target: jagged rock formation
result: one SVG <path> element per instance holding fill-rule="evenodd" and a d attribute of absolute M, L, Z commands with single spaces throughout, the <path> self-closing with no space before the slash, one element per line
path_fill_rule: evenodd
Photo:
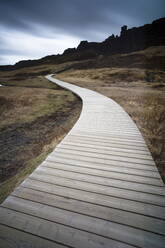
<path fill-rule="evenodd" d="M 38 60 L 33 60 L 21 61 L 17 63 L 13 66 L 0 66 L 0 70 L 11 70 L 26 67 L 34 66 L 42 64 L 56 64 L 65 62 L 69 61 L 89 59 L 94 58 L 100 55 L 108 55 L 121 54 L 128 53 L 136 51 L 143 50 L 148 47 L 153 46 L 165 46 L 165 32 L 164 34 L 165 26 L 165 18 L 162 18 L 152 22 L 152 24 L 147 24 L 143 26 L 136 28 L 127 29 L 127 26 L 125 25 L 121 28 L 121 32 L 119 36 L 112 35 L 102 42 L 95 42 L 81 41 L 77 48 L 70 48 L 66 49 L 62 55 L 55 55 L 47 56 Z"/>
<path fill-rule="evenodd" d="M 104 41 L 100 43 L 94 42 L 81 41 L 77 49 L 73 49 L 69 51 L 72 52 L 76 52 L 88 50 L 92 50 L 91 49 L 99 54 L 108 54 L 108 55 L 120 53 L 128 53 L 144 49 L 151 46 L 158 46 L 165 45 L 165 18 L 161 18 L 161 19 L 155 21 L 151 24 L 147 24 L 141 27 L 135 28 L 127 29 L 127 26 L 125 24 L 121 29 L 120 37 L 112 35 L 109 37 Z"/>

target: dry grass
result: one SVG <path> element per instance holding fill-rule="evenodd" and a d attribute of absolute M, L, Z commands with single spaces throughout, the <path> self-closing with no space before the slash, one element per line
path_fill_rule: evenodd
<path fill-rule="evenodd" d="M 76 70 L 71 70 L 60 74 L 60 76 L 64 77 L 68 80 L 74 81 L 79 83 L 79 85 L 83 86 L 88 85 L 86 86 L 94 87 L 101 84 L 102 87 L 110 86 L 131 87 L 139 87 L 139 86 L 152 88 L 165 87 L 165 73 L 164 71 L 152 70 L 148 70 L 137 68 L 100 68 L 98 69 Z"/>
<path fill-rule="evenodd" d="M 33 77 L 32 80 L 26 79 L 15 81 L 15 86 L 9 87 L 10 86 L 0 87 L 0 173 L 0 181 L 1 185 L 0 190 L 0 201 L 2 201 L 14 188 L 19 183 L 37 167 L 46 156 L 68 132 L 78 118 L 81 108 L 81 101 L 72 93 L 61 88 L 41 77 Z M 8 83 L 14 84 L 10 72 L 8 78 Z"/>
<path fill-rule="evenodd" d="M 73 62 L 69 62 L 58 64 L 60 65 L 52 64 L 45 64 L 37 66 L 23 68 L 11 71 L 0 71 L 0 84 L 8 86 L 19 86 L 41 88 L 51 88 L 56 89 L 57 87 L 56 85 L 50 82 L 43 77 L 43 75 L 45 75 L 58 72 L 59 71 L 69 67 L 76 64 L 78 62 L 74 61 Z"/>
<path fill-rule="evenodd" d="M 152 73 L 155 75 L 153 80 L 150 81 L 146 76 L 146 70 L 142 69 L 133 68 L 100 68 L 102 69 L 80 70 L 70 71 L 59 74 L 58 78 L 71 83 L 94 90 L 114 99 L 117 102 L 126 110 L 136 123 L 143 135 L 149 147 L 153 157 L 164 181 L 165 181 L 165 132 L 164 134 L 165 126 L 165 90 L 165 73 L 161 71 L 147 71 L 148 73 Z"/>
<path fill-rule="evenodd" d="M 29 123 L 35 121 L 36 119 L 46 115 L 50 115 L 55 112 L 63 110 L 67 111 L 67 107 L 68 103 L 73 102 L 75 99 L 74 95 L 67 91 L 63 90 L 56 90 L 36 88 L 12 87 L 1 87 L 0 90 L 0 130 L 1 130 L 12 124 L 17 123 L 22 123 L 20 124 Z"/>

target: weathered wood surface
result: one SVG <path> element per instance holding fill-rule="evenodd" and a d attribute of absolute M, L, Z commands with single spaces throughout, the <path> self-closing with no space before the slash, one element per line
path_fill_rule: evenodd
<path fill-rule="evenodd" d="M 126 112 L 114 101 L 98 93 L 54 79 L 50 75 L 46 78 L 76 93 L 83 100 L 83 108 L 79 120 L 65 138 L 47 158 L 4 202 L 0 207 L 0 248 L 16 247 L 37 248 L 54 247 L 61 248 L 65 247 L 84 248 L 129 248 L 133 247 L 148 248 L 165 248 L 165 195 L 164 186 L 150 153 L 141 134 L 135 124 Z"/>

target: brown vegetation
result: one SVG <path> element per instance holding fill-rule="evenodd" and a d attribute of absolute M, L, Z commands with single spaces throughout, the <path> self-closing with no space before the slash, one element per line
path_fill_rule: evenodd
<path fill-rule="evenodd" d="M 7 84 L 14 87 L 4 86 L 6 87 L 0 87 L 0 173 L 0 181 L 1 185 L 0 192 L 0 201 L 2 201 L 11 191 L 15 186 L 34 170 L 34 169 L 47 155 L 68 132 L 75 122 L 79 115 L 81 107 L 81 101 L 74 95 L 70 92 L 63 89 L 52 83 L 40 76 L 31 78 L 23 79 L 17 81 L 12 79 L 11 75 L 9 75 Z"/>

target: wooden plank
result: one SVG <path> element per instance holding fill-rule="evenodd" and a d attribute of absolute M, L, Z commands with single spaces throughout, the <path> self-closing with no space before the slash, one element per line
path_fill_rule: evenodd
<path fill-rule="evenodd" d="M 70 152 L 58 151 L 57 150 L 53 152 L 47 157 L 48 159 L 52 158 L 61 157 L 75 159 L 81 161 L 96 163 L 102 165 L 100 164 L 106 165 L 110 165 L 124 167 L 135 169 L 148 170 L 157 172 L 158 171 L 156 167 L 155 166 L 151 166 L 142 164 L 132 163 L 128 163 L 124 161 L 110 159 L 98 158 L 100 157 L 87 156 L 80 154 L 78 154 Z"/>
<path fill-rule="evenodd" d="M 103 139 L 91 138 L 92 137 L 71 134 L 65 137 L 63 141 L 76 141 L 81 142 L 92 143 L 102 145 L 106 145 L 108 147 L 121 148 L 128 149 L 132 149 L 140 153 L 141 152 L 147 152 L 149 153 L 148 149 L 145 145 L 145 147 L 134 146 L 134 144 L 128 143 L 120 143 L 113 140 L 107 141 Z"/>
<path fill-rule="evenodd" d="M 44 247 L 53 248 L 66 248 L 69 246 L 65 246 L 51 241 L 44 238 L 38 237 L 40 236 L 33 235 L 30 233 L 24 232 L 17 229 L 13 228 L 3 225 L 0 224 L 0 247 L 3 248 L 24 248 L 22 247 L 29 248 L 46 248 Z"/>
<path fill-rule="evenodd" d="M 144 202 L 161 206 L 165 206 L 165 198 L 162 196 L 144 193 L 142 192 L 137 192 L 129 190 L 121 189 L 112 187 L 108 187 L 100 184 L 93 183 L 89 180 L 85 182 L 78 180 L 78 179 L 74 173 L 69 173 L 67 172 L 61 173 L 61 171 L 49 169 L 50 168 L 45 168 L 45 170 L 40 168 L 34 173 L 29 177 L 32 179 L 41 180 L 41 181 L 54 183 L 54 184 L 67 187 L 93 192 L 100 194 L 112 196 L 137 201 Z M 70 174 L 70 177 L 67 175 Z M 61 176 L 62 178 L 59 177 Z"/>
<path fill-rule="evenodd" d="M 151 155 L 148 150 L 144 151 L 133 150 L 132 146 L 129 150 L 129 148 L 126 149 L 122 148 L 118 148 L 112 146 L 114 145 L 108 146 L 104 144 L 98 144 L 95 142 L 89 142 L 81 141 L 78 139 L 69 139 L 71 140 L 66 139 L 60 144 L 66 145 L 80 146 L 94 148 L 103 150 L 109 152 L 113 152 L 117 154 L 120 152 L 126 154 L 124 153 L 128 153 L 129 156 L 134 156 L 142 158 L 147 158 L 152 159 Z"/>
<path fill-rule="evenodd" d="M 140 170 L 135 168 L 131 168 L 122 166 L 117 166 L 101 164 L 94 163 L 86 161 L 81 161 L 79 160 L 56 156 L 56 157 L 47 158 L 45 162 L 44 163 L 48 162 L 46 161 L 53 163 L 61 163 L 69 165 L 78 167 L 82 167 L 86 168 L 95 169 L 108 172 L 116 172 L 129 174 L 145 176 L 149 177 L 153 177 L 160 178 L 160 176 L 157 171 L 145 170 Z"/>
<path fill-rule="evenodd" d="M 109 208 L 102 206 L 96 205 L 86 202 L 76 200 L 69 198 L 68 198 L 61 196 L 54 195 L 38 191 L 26 188 L 19 188 L 11 195 L 18 197 L 43 204 L 74 212 L 89 216 L 95 217 L 99 219 L 116 222 L 122 224 L 128 225 L 134 227 L 140 228 L 149 231 L 154 231 L 155 233 L 155 227 L 157 231 L 157 233 L 160 227 L 160 226 L 165 224 L 162 220 L 153 218 L 149 216 L 146 216 L 118 209 L 113 208 Z M 155 223 L 158 227 L 158 229 L 155 226 Z M 159 214 L 157 217 L 159 218 Z"/>
<path fill-rule="evenodd" d="M 111 178 L 108 185 L 114 187 L 128 189 L 130 190 L 143 192 L 165 196 L 165 192 L 164 187 L 154 186 L 150 185 L 138 184 L 139 183 L 125 181 L 113 179 Z M 113 167 L 102 164 L 98 164 L 90 162 L 82 161 L 74 159 L 57 156 L 55 157 L 47 158 L 47 160 L 42 163 L 42 165 L 46 164 L 48 162 L 52 162 L 57 164 L 59 163 L 71 165 L 80 166 L 84 166 L 84 167 L 89 165 L 90 167 L 92 166 L 95 168 L 101 168 L 101 170 L 105 170 L 110 171 L 111 168 L 121 168 L 121 173 L 122 171 L 122 167 Z M 150 173 L 150 171 L 146 171 L 146 173 Z M 132 169 L 133 172 L 135 170 L 133 169 Z M 143 170 L 139 170 L 142 171 L 143 173 Z M 129 167 L 129 170 L 132 170 L 130 169 Z M 125 169 L 124 167 L 123 169 Z M 136 176 L 136 173 L 135 174 Z M 97 180 L 97 177 L 96 178 Z"/>
<path fill-rule="evenodd" d="M 82 148 L 78 147 L 78 148 L 73 147 L 73 150 L 71 146 L 67 146 L 67 148 L 63 148 L 65 147 L 63 146 L 58 147 L 60 146 L 56 147 L 56 151 L 67 152 L 74 154 L 84 155 L 89 156 L 101 158 L 114 160 L 121 161 L 129 163 L 135 163 L 145 165 L 152 166 L 152 165 L 154 166 L 155 164 L 153 160 L 140 159 L 127 157 L 120 155 L 120 156 L 108 154 L 104 154 L 94 151 L 95 152 L 90 151 L 93 149 L 86 148 L 86 150 Z"/>
<path fill-rule="evenodd" d="M 109 179 L 114 178 L 112 179 L 117 179 L 125 181 L 140 183 L 145 184 L 156 186 L 163 186 L 162 183 L 163 182 L 159 179 L 151 178 L 141 177 L 143 176 L 132 175 L 119 173 L 111 172 L 109 178 Z M 83 169 L 84 168 L 80 168 L 80 171 L 82 171 Z M 84 169 L 84 172 L 85 174 L 89 174 L 90 173 L 86 173 Z M 99 171 L 97 174 L 101 174 Z M 96 176 L 97 176 L 96 174 L 92 174 Z M 104 173 L 103 171 L 102 174 Z M 53 155 L 52 157 L 54 157 Z M 77 169 L 79 169 L 78 167 Z M 92 172 L 94 173 L 94 171 Z M 49 161 L 49 158 L 48 159 Z M 76 171 L 76 168 L 75 169 Z M 87 172 L 87 169 L 86 170 Z M 107 177 L 108 179 L 108 176 Z"/>
<path fill-rule="evenodd" d="M 113 247 L 121 247 L 126 248 L 133 247 L 118 241 L 106 238 L 91 233 L 76 229 L 50 221 L 27 214 L 26 214 L 9 209 L 1 207 L 0 223 L 2 224 L 4 223 L 10 226 L 24 231 L 30 233 L 34 235 L 38 235 L 55 242 L 59 242 L 67 246 L 84 248 L 84 247 L 94 248 L 98 247 L 99 248 L 107 248 L 108 246 Z M 160 244 L 156 247 L 161 247 L 160 245 L 161 241 L 158 235 L 156 241 Z"/>
<path fill-rule="evenodd" d="M 88 131 L 84 131 L 76 129 L 74 130 L 74 134 L 80 134 L 84 136 L 93 137 L 101 138 L 107 140 L 117 140 L 125 142 L 131 142 L 135 144 L 136 145 L 146 146 L 146 145 L 142 137 L 143 136 L 137 135 L 137 139 L 136 136 L 135 134 L 135 137 L 130 135 L 124 135 L 122 131 L 119 135 L 119 132 L 113 133 L 111 133 L 110 129 L 108 133 L 103 133 L 99 128 L 96 132 L 92 132 L 92 130 Z"/>
<path fill-rule="evenodd" d="M 117 239 L 124 242 L 128 243 L 129 239 L 130 244 L 144 246 L 142 239 L 135 236 L 148 236 L 145 241 L 145 244 L 149 243 L 151 245 L 153 241 L 149 240 L 152 239 L 161 240 L 159 234 L 165 235 L 165 222 L 159 220 L 155 221 L 151 219 L 146 220 L 145 225 L 143 229 L 134 228 L 126 225 L 122 225 L 116 222 L 109 221 L 96 218 L 78 213 L 65 210 L 39 203 L 19 198 L 20 199 L 10 196 L 3 206 L 16 211 L 21 212 L 47 220 L 51 222 L 56 222 L 54 223 L 62 224 L 68 227 L 84 231 L 104 237 L 111 239 Z M 157 230 L 157 234 L 144 231 L 145 228 L 150 230 L 152 232 L 154 225 Z M 117 237 L 118 234 L 120 238 Z"/>
<path fill-rule="evenodd" d="M 115 172 L 113 171 L 107 172 L 109 171 L 104 171 L 95 169 L 91 169 L 86 167 L 80 167 L 72 165 L 62 164 L 50 162 L 49 163 L 47 159 L 43 165 L 44 167 L 47 164 L 48 167 L 54 168 L 66 171 L 74 172 L 79 173 L 96 176 L 99 177 L 108 178 L 112 179 L 111 178 L 121 179 L 125 180 L 125 178 L 132 180 L 136 182 L 141 182 L 146 184 L 150 184 L 154 185 L 154 183 L 157 187 L 157 181 L 158 183 L 158 187 L 159 185 L 160 178 L 152 177 L 148 177 L 140 175 L 134 175 L 130 173 Z"/>
<path fill-rule="evenodd" d="M 138 129 L 135 128 L 130 126 L 130 123 L 129 123 L 126 125 L 116 125 L 116 123 L 110 123 L 112 122 L 108 119 L 106 119 L 105 122 L 107 123 L 107 127 L 105 127 L 101 129 L 101 133 L 110 133 L 110 134 L 115 131 L 116 132 L 121 132 L 121 131 L 125 133 L 123 134 L 127 134 L 132 136 L 132 134 L 137 136 L 141 136 L 141 135 Z M 85 131 L 83 132 L 90 131 L 94 132 L 98 131 L 97 127 L 95 126 L 94 126 L 95 128 L 91 130 L 89 127 L 88 130 L 84 128 L 88 123 L 84 120 L 85 121 L 81 121 L 77 127 L 78 131 L 81 127 L 81 131 Z M 90 119 L 88 118 L 92 115 L 87 115 L 86 118 Z M 98 113 L 96 113 L 95 118 L 97 118 Z M 99 117 L 100 119 L 100 116 Z"/>
<path fill-rule="evenodd" d="M 105 138 L 107 137 L 102 137 L 98 135 L 93 135 L 89 133 L 87 134 L 81 133 L 80 131 L 78 132 L 75 131 L 70 134 L 68 134 L 68 136 L 72 136 L 76 137 L 79 136 L 83 138 L 87 138 L 92 140 L 96 140 L 104 142 L 111 143 L 113 142 L 114 143 L 127 145 L 132 146 L 135 148 L 136 146 L 139 149 L 143 149 L 147 148 L 145 143 L 143 142 L 134 142 L 134 140 L 122 139 L 115 137 Z"/>
<path fill-rule="evenodd" d="M 47 193 L 53 194 L 82 201 L 106 207 L 115 208 L 124 210 L 128 211 L 145 215 L 154 216 L 158 216 L 158 214 L 160 218 L 164 218 L 164 209 L 163 207 L 151 204 L 144 203 L 136 201 L 123 199 L 115 197 L 103 195 L 86 191 L 70 188 L 65 187 L 44 182 L 33 180 L 29 178 L 23 182 L 22 186 L 28 188 L 40 191 Z M 156 211 L 159 210 L 159 212 Z"/>
<path fill-rule="evenodd" d="M 140 131 L 128 131 L 126 128 L 122 127 L 116 128 L 116 126 L 108 126 L 110 127 L 106 129 L 108 130 L 102 128 L 100 131 L 99 126 L 98 127 L 93 125 L 93 129 L 91 124 L 91 126 L 89 126 L 89 123 L 85 122 L 80 124 L 74 131 L 87 133 L 88 132 L 94 134 L 100 134 L 107 137 L 112 137 L 110 136 L 119 137 L 120 135 L 120 138 L 127 139 L 131 140 L 131 139 L 135 141 L 140 141 L 144 142 L 140 133 L 138 132 Z M 89 119 L 89 116 L 85 117 Z M 107 136 L 105 135 L 108 134 Z"/>
<path fill-rule="evenodd" d="M 71 141 L 69 142 L 65 141 L 60 144 L 58 144 L 58 147 L 67 147 L 87 150 L 100 153 L 105 154 L 109 154 L 113 155 L 122 156 L 133 158 L 149 160 L 153 160 L 150 154 L 145 153 L 143 154 L 138 154 L 132 151 L 117 151 L 110 148 L 104 146 L 104 147 L 97 146 L 96 144 L 94 145 L 78 143 L 78 141 L 75 145 L 75 143 Z"/>

